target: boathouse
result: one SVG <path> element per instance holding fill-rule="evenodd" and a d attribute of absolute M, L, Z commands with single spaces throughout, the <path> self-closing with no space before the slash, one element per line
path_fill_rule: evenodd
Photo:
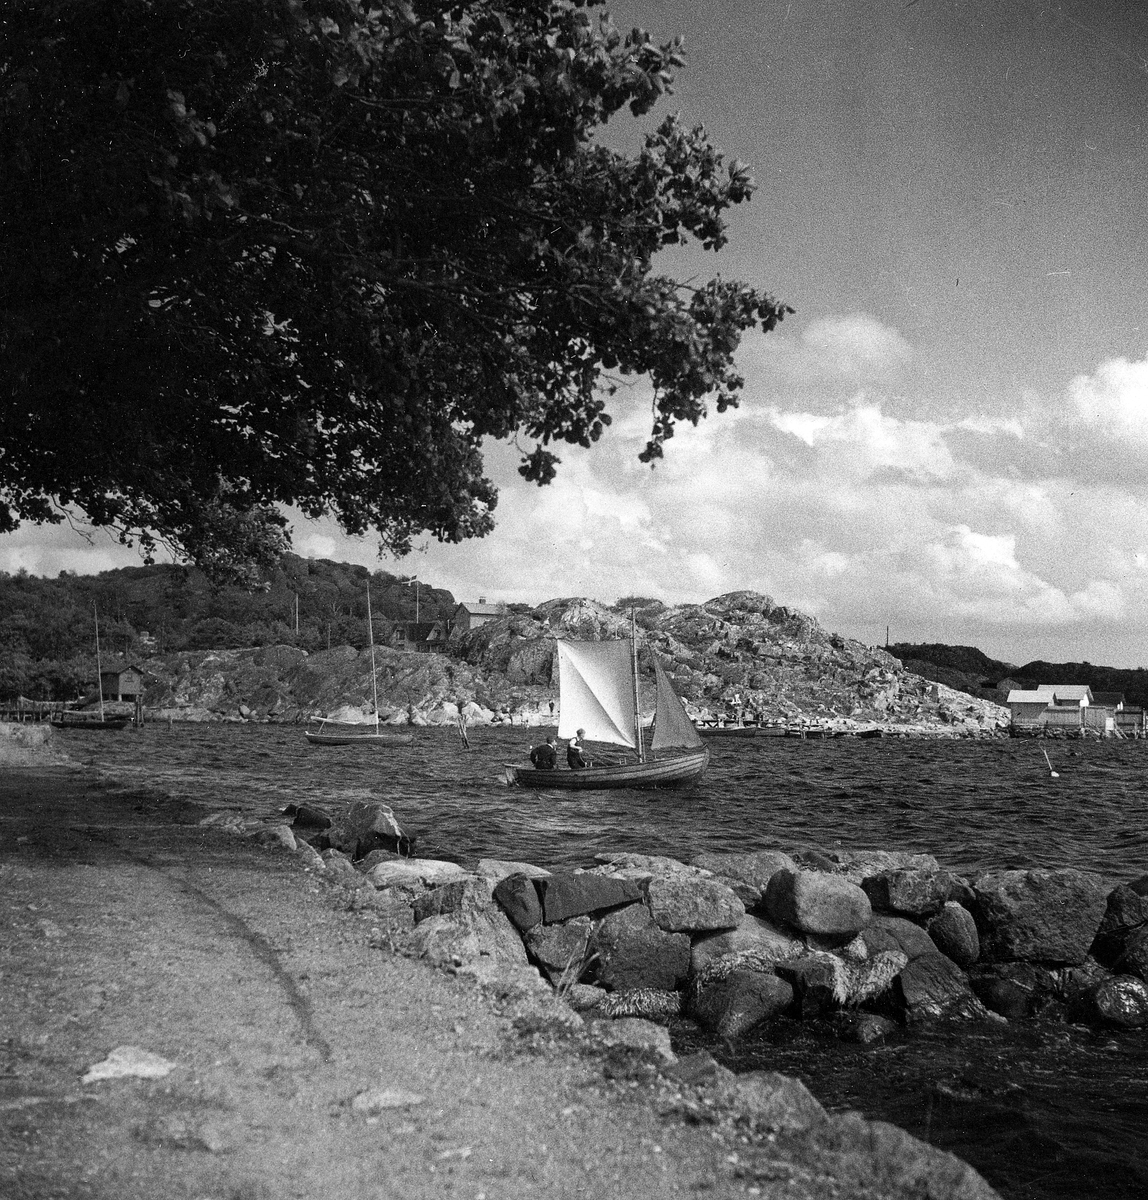
<path fill-rule="evenodd" d="M 143 671 L 139 668 L 130 664 L 124 667 L 106 670 L 100 673 L 100 687 L 104 700 L 133 702 L 142 697 L 143 691 Z"/>

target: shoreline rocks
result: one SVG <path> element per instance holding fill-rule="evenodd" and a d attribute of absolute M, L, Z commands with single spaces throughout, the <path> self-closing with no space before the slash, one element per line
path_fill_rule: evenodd
<path fill-rule="evenodd" d="M 662 1024 L 684 1015 L 719 1037 L 736 1038 L 777 1017 L 838 1020 L 846 1036 L 878 1037 L 933 1021 L 1006 1021 L 1038 1016 L 1110 1028 L 1148 1027 L 1148 880 L 1111 887 L 1095 874 L 1073 870 L 990 871 L 968 880 L 942 868 L 932 856 L 886 852 L 703 854 L 690 864 L 656 855 L 612 854 L 577 870 L 487 860 L 474 864 L 408 858 L 394 852 L 404 837 L 388 806 L 360 802 L 322 827 L 313 809 L 293 811 L 294 824 L 260 836 L 267 845 L 295 845 L 314 869 L 332 871 L 355 888 L 355 907 L 370 908 L 395 944 L 446 966 L 495 978 L 502 968 L 518 980 L 524 973 L 590 1018 L 639 1017 Z M 385 830 L 393 848 L 373 849 L 357 830 Z M 331 830 L 347 830 L 341 850 L 333 843 Z"/>

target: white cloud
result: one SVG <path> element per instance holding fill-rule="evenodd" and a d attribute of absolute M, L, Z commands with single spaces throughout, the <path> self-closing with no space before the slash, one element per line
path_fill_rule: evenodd
<path fill-rule="evenodd" d="M 771 364 L 754 346 L 744 407 L 679 430 L 654 471 L 635 460 L 649 430 L 648 392 L 636 387 L 618 411 L 618 419 L 595 449 L 558 448 L 564 460 L 555 484 L 540 489 L 519 480 L 514 447 L 489 446 L 487 464 L 502 493 L 492 537 L 451 547 L 429 542 L 407 560 L 378 562 L 373 538 L 348 539 L 329 522 L 295 521 L 297 551 L 417 575 L 460 597 L 536 601 L 560 595 L 656 595 L 670 602 L 699 601 L 725 591 L 750 587 L 817 616 L 829 627 L 878 644 L 889 624 L 895 639 L 973 644 L 1001 658 L 1081 658 L 1117 664 L 1148 659 L 1148 568 L 1148 363 L 1115 358 L 1045 399 L 1024 394 L 995 408 L 983 401 L 939 412 L 926 394 L 892 399 L 875 378 L 912 358 L 901 336 L 870 317 L 825 318 L 787 342 Z M 140 561 L 108 538 L 89 548 L 66 527 L 0 538 L 0 569 L 53 575 L 63 568 L 89 572 Z"/>
<path fill-rule="evenodd" d="M 899 332 L 886 326 L 868 314 L 857 313 L 838 317 L 823 317 L 812 322 L 802 334 L 802 342 L 824 365 L 844 375 L 857 375 L 876 372 L 882 374 L 895 371 L 909 361 L 912 356 L 911 347 Z"/>

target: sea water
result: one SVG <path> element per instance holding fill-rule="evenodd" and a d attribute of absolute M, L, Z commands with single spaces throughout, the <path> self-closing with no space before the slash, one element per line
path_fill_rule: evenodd
<path fill-rule="evenodd" d="M 1098 872 L 1110 885 L 1148 873 L 1147 741 L 1047 742 L 1054 778 L 1039 742 L 882 739 L 719 739 L 711 742 L 712 763 L 702 782 L 677 791 L 532 792 L 504 785 L 502 764 L 519 761 L 545 731 L 500 727 L 469 729 L 469 749 L 453 729 L 419 729 L 411 745 L 339 748 L 310 746 L 299 727 L 179 724 L 118 733 L 63 732 L 71 756 L 116 779 L 221 810 L 268 818 L 290 803 L 335 804 L 363 797 L 389 803 L 420 856 L 465 859 L 496 857 L 552 865 L 592 865 L 595 854 L 627 850 L 688 859 L 701 851 L 887 849 L 933 853 L 944 867 L 969 876 L 990 868 L 1073 867 Z M 801 1077 L 830 1110 L 857 1109 L 870 1118 L 889 1120 L 974 1164 L 1008 1200 L 1148 1197 L 1148 1033 L 1110 1033 L 1050 1022 L 941 1026 L 870 1046 L 843 1045 L 815 1027 L 784 1021 L 730 1045 L 711 1044 L 686 1022 L 674 1032 L 681 1050 L 704 1046 L 736 1070 L 766 1068 Z"/>

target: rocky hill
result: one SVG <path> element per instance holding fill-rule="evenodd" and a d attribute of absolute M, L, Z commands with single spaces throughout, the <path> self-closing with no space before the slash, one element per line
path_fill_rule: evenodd
<path fill-rule="evenodd" d="M 740 710 L 760 718 L 844 728 L 884 725 L 910 732 L 979 735 L 1007 724 L 1007 709 L 912 674 L 887 652 L 826 631 L 812 618 L 753 592 L 734 592 L 698 605 L 667 606 L 647 600 L 636 618 L 639 649 L 655 651 L 669 671 L 692 716 L 703 719 Z M 584 598 L 556 599 L 452 637 L 444 654 L 376 649 L 380 717 L 389 723 L 452 723 L 461 707 L 475 721 L 506 720 L 526 724 L 548 723 L 557 704 L 556 636 L 595 640 L 629 636 L 630 614 Z M 149 658 L 145 706 L 158 718 L 298 721 L 321 715 L 357 719 L 371 711 L 370 652 L 347 646 L 311 653 L 284 645 L 243 650 L 193 651 Z M 643 655 L 643 704 L 653 707 L 652 667 Z"/>

